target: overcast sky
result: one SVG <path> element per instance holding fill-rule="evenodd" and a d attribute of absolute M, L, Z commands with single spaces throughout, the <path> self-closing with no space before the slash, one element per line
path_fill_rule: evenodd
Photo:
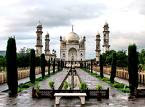
<path fill-rule="evenodd" d="M 59 46 L 60 42 L 59 39 L 60 35 L 63 36 L 67 35 L 71 30 L 71 25 L 74 24 L 74 32 L 81 36 L 86 36 L 86 58 L 95 58 L 95 36 L 98 31 L 101 35 L 101 38 L 103 38 L 103 26 L 105 22 L 109 22 L 110 32 L 110 41 L 111 49 L 120 50 L 127 50 L 128 45 L 132 43 L 136 43 L 139 49 L 145 48 L 145 4 L 144 0 L 5 0 L 1 0 L 0 7 L 0 46 L 0 50 L 5 50 L 7 42 L 8 37 L 15 35 L 17 44 L 17 50 L 19 50 L 23 47 L 31 48 L 35 48 L 36 39 L 36 35 L 35 33 L 38 22 L 40 20 L 43 26 L 43 39 L 46 32 L 49 32 L 51 41 L 50 44 L 50 49 L 56 49 L 58 55 L 59 57 Z M 44 38 L 43 43 L 44 45 Z"/>

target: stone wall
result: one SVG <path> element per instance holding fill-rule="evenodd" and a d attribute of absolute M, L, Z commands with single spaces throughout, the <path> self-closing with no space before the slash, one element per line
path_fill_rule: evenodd
<path fill-rule="evenodd" d="M 119 68 L 117 68 L 116 76 L 120 78 L 128 80 L 129 77 L 128 72 L 127 70 Z M 139 79 L 138 82 L 142 84 L 145 84 L 145 72 L 139 72 L 138 75 Z M 110 75 L 111 71 L 111 67 L 104 67 L 103 70 L 104 73 Z M 93 69 L 95 71 L 99 72 L 100 71 L 98 66 L 94 66 Z"/>

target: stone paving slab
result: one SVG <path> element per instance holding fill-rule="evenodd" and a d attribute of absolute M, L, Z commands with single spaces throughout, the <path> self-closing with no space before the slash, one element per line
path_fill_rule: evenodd
<path fill-rule="evenodd" d="M 55 82 L 54 87 L 55 85 L 55 89 L 58 89 L 60 86 L 62 82 L 66 76 L 68 72 L 67 73 L 68 69 L 63 69 L 63 71 L 61 72 L 59 72 L 47 79 L 40 83 L 40 89 L 50 89 L 49 84 L 48 86 L 49 81 L 54 81 Z"/>
<path fill-rule="evenodd" d="M 110 88 L 110 86 L 102 81 L 101 81 L 98 79 L 92 76 L 83 70 L 81 69 L 77 69 L 77 72 L 81 80 L 86 83 L 89 89 L 96 89 L 96 85 L 98 84 L 103 86 L 103 88 L 107 89 L 109 86 Z"/>

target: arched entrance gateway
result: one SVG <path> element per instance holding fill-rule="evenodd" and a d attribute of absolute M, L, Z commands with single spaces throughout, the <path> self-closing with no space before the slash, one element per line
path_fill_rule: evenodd
<path fill-rule="evenodd" d="M 77 61 L 77 50 L 75 48 L 71 48 L 70 50 L 69 48 L 68 56 L 68 60 L 71 61 Z"/>

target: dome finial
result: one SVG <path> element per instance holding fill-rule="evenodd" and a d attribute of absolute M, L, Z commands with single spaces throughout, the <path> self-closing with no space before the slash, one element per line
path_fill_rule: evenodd
<path fill-rule="evenodd" d="M 38 22 L 39 25 L 41 25 L 40 19 Z"/>
<path fill-rule="evenodd" d="M 73 24 L 72 26 L 72 33 L 73 31 Z"/>
<path fill-rule="evenodd" d="M 42 25 L 39 19 L 37 26 L 37 28 L 42 28 Z"/>

